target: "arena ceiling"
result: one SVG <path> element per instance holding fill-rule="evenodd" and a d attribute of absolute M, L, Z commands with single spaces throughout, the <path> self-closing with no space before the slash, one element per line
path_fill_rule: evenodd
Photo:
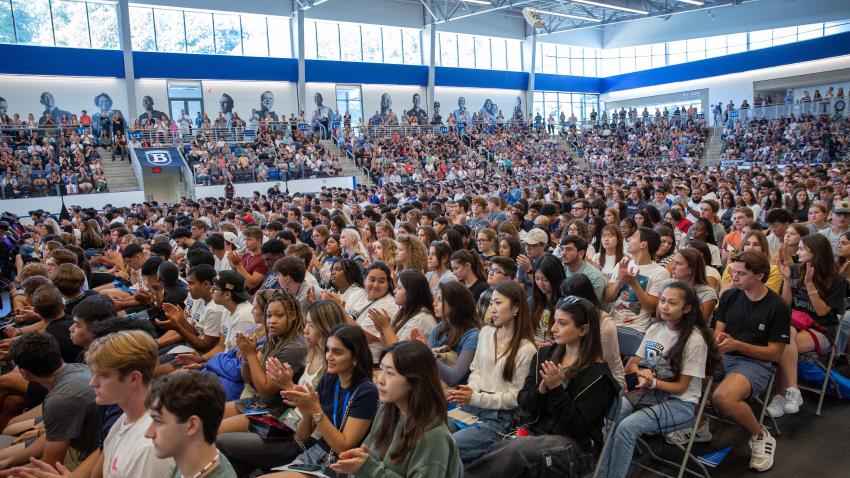
<path fill-rule="evenodd" d="M 498 13 L 519 18 L 523 18 L 523 10 L 528 8 L 536 11 L 544 25 L 538 32 L 548 34 L 577 29 L 605 25 L 654 17 L 661 17 L 689 11 L 739 4 L 746 0 L 404 0 L 410 3 L 419 3 L 426 11 L 430 21 L 438 24 L 487 14 Z M 527 27 L 528 32 L 531 33 L 531 27 Z"/>

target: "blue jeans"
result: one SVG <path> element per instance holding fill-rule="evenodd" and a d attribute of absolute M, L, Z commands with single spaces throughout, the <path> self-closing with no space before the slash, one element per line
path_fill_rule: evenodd
<path fill-rule="evenodd" d="M 625 477 L 628 472 L 637 440 L 642 435 L 660 432 L 664 434 L 692 426 L 694 418 L 695 405 L 675 398 L 669 398 L 661 404 L 635 411 L 629 401 L 623 396 L 619 416 L 619 422 L 613 437 L 603 461 L 601 476 L 608 478 L 618 478 Z"/>
<path fill-rule="evenodd" d="M 845 353 L 847 345 L 850 340 L 850 311 L 849 311 L 843 315 L 839 322 L 837 335 L 835 340 L 836 350 L 836 356 Z"/>
<path fill-rule="evenodd" d="M 502 439 L 511 429 L 513 410 L 496 410 L 482 409 L 468 404 L 461 409 L 480 418 L 479 426 L 460 429 L 449 419 L 448 426 L 458 447 L 462 463 L 467 466 L 483 455 L 492 444 Z"/>

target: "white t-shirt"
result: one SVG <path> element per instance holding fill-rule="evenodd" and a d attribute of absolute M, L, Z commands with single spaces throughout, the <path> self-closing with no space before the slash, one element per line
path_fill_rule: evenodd
<path fill-rule="evenodd" d="M 222 317 L 226 311 L 223 307 L 211 301 L 207 302 L 202 299 L 194 299 L 187 295 L 186 304 L 189 311 L 188 322 L 196 331 L 199 336 L 219 337 L 221 332 L 221 321 Z"/>
<path fill-rule="evenodd" d="M 345 305 L 345 309 L 350 315 L 354 312 L 358 311 L 364 307 L 369 303 L 365 289 L 357 285 L 351 285 L 345 292 L 340 295 Z"/>
<path fill-rule="evenodd" d="M 369 315 L 369 310 L 374 309 L 383 309 L 388 314 L 391 320 L 400 308 L 395 302 L 394 297 L 390 294 L 386 294 L 385 296 L 373 302 L 368 300 L 367 305 L 356 311 L 360 312 L 356 320 L 357 325 L 361 327 L 366 332 L 376 337 L 380 337 L 380 334 Z M 384 346 L 380 341 L 368 344 L 373 356 L 373 360 L 378 361 L 380 357 L 380 353 Z"/>
<path fill-rule="evenodd" d="M 165 477 L 170 477 L 176 465 L 172 458 L 160 459 L 156 457 L 155 449 L 152 441 L 144 436 L 152 421 L 149 410 L 143 416 L 128 426 L 125 424 L 126 414 L 122 414 L 111 428 L 103 444 L 103 478 Z"/>
<path fill-rule="evenodd" d="M 680 395 L 671 395 L 687 403 L 698 403 L 702 392 L 702 381 L 705 376 L 705 371 L 708 348 L 706 343 L 699 331 L 693 330 L 685 346 L 681 363 L 681 374 L 693 377 L 684 393 Z M 653 367 L 657 359 L 662 356 L 670 362 L 666 355 L 672 349 L 679 337 L 679 332 L 670 329 L 665 321 L 655 323 L 649 327 L 637 351 L 636 355 L 646 360 Z"/>
<path fill-rule="evenodd" d="M 421 310 L 403 325 L 396 335 L 400 341 L 409 340 L 414 329 L 418 329 L 422 334 L 423 336 L 428 337 L 432 329 L 436 324 L 436 320 L 434 316 L 425 310 Z"/>
<path fill-rule="evenodd" d="M 221 318 L 221 329 L 220 336 L 224 336 L 224 341 L 225 351 L 230 351 L 236 344 L 236 335 L 238 332 L 247 333 L 256 328 L 253 316 L 253 304 L 249 301 L 239 303 L 232 314 L 225 308 Z"/>
<path fill-rule="evenodd" d="M 616 325 L 628 327 L 644 333 L 649 326 L 654 311 L 643 306 L 629 284 L 624 284 L 623 288 L 619 291 L 612 308 L 610 314 Z M 631 260 L 628 265 L 629 270 L 635 270 L 637 280 L 644 291 L 653 296 L 659 296 L 659 284 L 670 277 L 667 269 L 654 262 L 640 266 Z M 619 268 L 615 268 L 612 273 L 611 282 L 618 281 Z"/>

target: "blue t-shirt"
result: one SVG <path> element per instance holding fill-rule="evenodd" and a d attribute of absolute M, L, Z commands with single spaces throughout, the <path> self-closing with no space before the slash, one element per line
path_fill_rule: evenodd
<path fill-rule="evenodd" d="M 463 350 L 476 349 L 480 329 L 474 328 L 467 331 L 453 349 L 459 355 Z M 436 348 L 445 345 L 448 335 L 448 334 L 437 340 L 437 334 L 440 329 L 446 325 L 442 322 L 433 327 L 429 335 L 429 346 L 432 348 Z"/>
<path fill-rule="evenodd" d="M 316 390 L 319 395 L 322 410 L 326 419 L 331 421 L 338 430 L 342 428 L 347 407 L 348 409 L 348 418 L 354 418 L 370 420 L 375 418 L 378 408 L 378 394 L 377 389 L 369 377 L 347 389 L 340 387 L 337 393 L 338 375 L 326 374 L 319 383 Z M 323 450 L 330 452 L 330 448 L 323 437 L 318 443 Z M 334 405 L 336 394 L 336 408 Z"/>

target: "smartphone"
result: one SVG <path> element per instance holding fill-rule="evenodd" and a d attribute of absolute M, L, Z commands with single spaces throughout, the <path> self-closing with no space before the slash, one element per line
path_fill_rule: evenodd
<path fill-rule="evenodd" d="M 636 373 L 625 374 L 625 376 L 627 391 L 631 392 L 636 390 L 638 385 L 638 378 Z"/>

